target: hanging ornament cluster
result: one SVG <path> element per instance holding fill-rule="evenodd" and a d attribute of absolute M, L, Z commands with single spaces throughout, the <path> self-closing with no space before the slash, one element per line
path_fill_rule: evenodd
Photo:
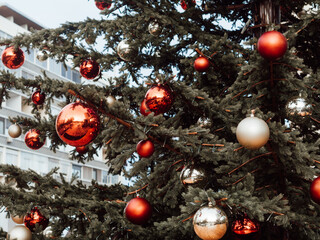
<path fill-rule="evenodd" d="M 125 61 L 133 61 L 135 57 L 136 57 L 138 53 L 137 49 L 133 47 L 131 43 L 126 39 L 124 39 L 118 44 L 117 49 L 117 53 L 120 58 Z"/>
<path fill-rule="evenodd" d="M 255 117 L 253 113 L 252 112 L 251 116 L 244 119 L 238 124 L 236 131 L 236 135 L 237 139 L 241 145 L 248 149 L 255 150 L 260 148 L 265 145 L 268 141 L 269 140 L 270 132 L 269 128 L 266 122 L 259 118 Z"/>
<path fill-rule="evenodd" d="M 208 180 L 206 172 L 204 169 L 198 166 L 193 164 L 189 164 L 183 168 L 180 174 L 180 179 L 184 186 L 189 186 L 198 187 L 202 188 L 203 187 L 207 184 Z"/>
<path fill-rule="evenodd" d="M 94 60 L 90 59 L 83 61 L 80 66 L 80 72 L 81 76 L 89 80 L 96 78 L 99 75 L 100 71 L 100 67 L 98 63 Z"/>
<path fill-rule="evenodd" d="M 149 115 L 151 112 L 147 106 L 146 103 L 146 99 L 144 99 L 141 104 L 140 107 L 140 113 L 145 116 Z"/>
<path fill-rule="evenodd" d="M 168 85 L 159 84 L 158 85 L 151 87 L 147 92 L 145 96 L 146 105 L 148 109 L 156 115 L 161 114 L 166 112 L 170 109 L 173 104 L 174 100 L 174 96 Z"/>
<path fill-rule="evenodd" d="M 148 158 L 149 157 L 154 153 L 154 145 L 152 141 L 148 140 L 142 140 L 137 144 L 136 149 L 136 150 L 140 157 Z"/>
<path fill-rule="evenodd" d="M 148 30 L 150 34 L 154 36 L 158 36 L 160 35 L 162 31 L 162 27 L 160 23 L 156 20 L 154 20 L 150 22 L 148 26 Z"/>
<path fill-rule="evenodd" d="M 312 115 L 312 106 L 306 99 L 301 96 L 300 96 L 292 98 L 288 101 L 285 107 L 286 115 L 288 119 L 297 123 L 303 123 L 306 119 Z"/>
<path fill-rule="evenodd" d="M 228 226 L 228 219 L 226 214 L 223 210 L 216 206 L 213 206 L 211 202 L 210 202 L 208 206 L 205 206 L 199 209 L 195 214 L 193 218 L 193 222 L 194 230 L 198 237 L 204 240 L 218 240 L 222 238 L 225 234 L 227 230 Z"/>
<path fill-rule="evenodd" d="M 20 137 L 20 136 L 22 132 L 22 130 L 20 126 L 16 123 L 14 124 L 13 124 L 8 128 L 8 132 L 9 136 L 13 138 L 17 138 Z"/>
<path fill-rule="evenodd" d="M 233 234 L 233 239 L 236 240 L 244 240 L 248 239 L 253 240 L 258 240 L 260 236 L 260 224 L 255 220 L 250 219 L 247 215 L 248 214 L 244 214 L 238 218 L 233 222 L 231 226 L 231 230 Z"/>
<path fill-rule="evenodd" d="M 36 206 L 31 211 L 31 212 L 26 215 L 24 219 L 24 223 L 27 228 L 31 231 L 35 231 L 36 227 L 37 226 L 43 229 L 41 230 L 43 230 L 48 226 L 49 222 L 49 220 L 44 216 L 41 213 Z"/>
<path fill-rule="evenodd" d="M 262 36 L 258 39 L 257 48 L 257 49 L 260 55 L 264 58 L 268 60 L 275 60 L 282 57 L 286 52 L 287 50 L 287 41 L 284 35 L 281 33 L 277 31 L 268 31 L 261 35 Z"/>
<path fill-rule="evenodd" d="M 152 214 L 152 208 L 150 204 L 145 198 L 137 197 L 132 199 L 127 203 L 127 204 L 124 211 L 126 218 L 131 222 L 138 225 L 141 225 L 147 222 L 150 218 Z"/>
<path fill-rule="evenodd" d="M 34 104 L 37 105 L 42 105 L 44 103 L 45 99 L 45 94 L 43 92 L 42 93 L 40 89 L 38 89 L 32 94 L 31 98 Z"/>
<path fill-rule="evenodd" d="M 43 62 L 47 60 L 48 59 L 48 55 L 46 51 L 42 50 L 43 51 L 38 51 L 36 57 L 40 62 Z"/>
<path fill-rule="evenodd" d="M 3 51 L 2 56 L 1 58 L 3 63 L 7 68 L 12 69 L 16 69 L 22 66 L 24 62 L 25 58 L 24 53 L 20 48 L 16 49 L 13 46 L 7 48 Z"/>
<path fill-rule="evenodd" d="M 40 135 L 40 131 L 36 129 L 31 129 L 26 133 L 25 138 L 25 144 L 30 148 L 34 150 L 37 150 L 41 148 L 45 143 L 45 139 L 43 140 L 41 140 Z"/>
<path fill-rule="evenodd" d="M 103 10 L 107 8 L 108 9 L 110 8 L 112 4 L 111 4 L 111 0 L 110 1 L 110 2 L 106 2 L 98 0 L 95 0 L 95 4 L 96 6 L 99 10 Z"/>
<path fill-rule="evenodd" d="M 209 69 L 210 65 L 210 61 L 205 57 L 201 57 L 203 56 L 199 57 L 194 61 L 194 67 L 196 71 L 201 72 L 205 72 Z"/>
<path fill-rule="evenodd" d="M 310 186 L 310 193 L 312 200 L 318 204 L 320 204 L 320 177 L 316 177 L 318 178 L 315 178 L 312 182 Z"/>
<path fill-rule="evenodd" d="M 16 225 L 9 231 L 7 236 L 7 240 L 32 240 L 32 234 L 30 230 L 26 227 L 22 225 Z"/>

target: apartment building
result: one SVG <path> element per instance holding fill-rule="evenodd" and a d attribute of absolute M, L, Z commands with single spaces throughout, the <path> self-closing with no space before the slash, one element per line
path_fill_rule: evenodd
<path fill-rule="evenodd" d="M 0 110 L 0 163 L 5 164 L 12 164 L 24 169 L 32 169 L 41 174 L 45 174 L 55 167 L 59 167 L 59 172 L 64 173 L 67 179 L 71 178 L 73 174 L 77 175 L 83 182 L 89 184 L 93 179 L 100 183 L 109 185 L 120 182 L 125 183 L 124 177 L 119 175 L 113 176 L 108 174 L 108 167 L 106 166 L 102 150 L 94 160 L 89 162 L 84 165 L 71 160 L 69 152 L 75 148 L 70 146 L 62 147 L 55 153 L 49 150 L 50 142 L 47 138 L 45 145 L 38 150 L 31 150 L 25 145 L 23 133 L 19 138 L 12 139 L 8 134 L 8 129 L 11 124 L 8 119 L 10 117 L 21 116 L 32 117 L 31 113 L 32 107 L 23 103 L 27 96 L 16 90 L 12 89 L 10 92 L 10 99 L 4 101 Z M 36 58 L 37 50 L 33 50 L 29 53 L 25 52 L 25 61 L 21 68 L 14 70 L 8 70 L 0 61 L 0 70 L 4 69 L 13 73 L 18 77 L 30 78 L 31 79 L 38 75 L 42 75 L 42 71 L 45 71 L 48 77 L 65 81 L 70 81 L 78 83 L 84 81 L 77 70 L 73 70 L 72 66 L 64 67 L 62 63 L 58 63 L 53 59 L 48 59 L 45 61 L 41 62 Z M 0 4 L 0 38 L 10 38 L 20 33 L 27 33 L 31 28 L 39 30 L 43 28 L 42 26 L 24 15 L 7 4 Z M 14 223 L 6 218 L 4 213 L 0 213 L 0 226 L 6 231 L 10 230 Z M 52 112 L 55 116 L 60 112 L 59 101 L 58 99 L 52 107 Z M 0 47 L 1 54 L 4 47 Z"/>

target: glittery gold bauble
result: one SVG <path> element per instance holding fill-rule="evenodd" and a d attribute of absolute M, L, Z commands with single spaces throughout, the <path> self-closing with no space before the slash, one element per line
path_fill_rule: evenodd
<path fill-rule="evenodd" d="M 269 138 L 270 134 L 269 128 L 266 122 L 263 120 L 259 118 L 253 116 L 243 119 L 238 125 L 236 131 L 236 135 L 237 139 L 241 145 L 248 149 L 249 149 L 253 150 L 258 149 L 266 144 Z"/>
<path fill-rule="evenodd" d="M 7 238 L 7 240 L 32 240 L 32 234 L 30 230 L 26 227 L 22 225 L 17 225 L 11 229 L 8 233 Z"/>
<path fill-rule="evenodd" d="M 191 164 L 184 167 L 180 174 L 180 179 L 182 183 L 186 186 L 200 187 L 204 187 L 207 183 L 208 179 L 206 173 L 204 169 L 198 166 L 196 166 L 192 164 Z"/>
<path fill-rule="evenodd" d="M 22 132 L 21 127 L 17 124 L 12 124 L 8 129 L 8 133 L 10 137 L 14 138 L 18 138 L 21 134 Z"/>
<path fill-rule="evenodd" d="M 201 208 L 196 212 L 193 218 L 193 222 L 194 230 L 198 236 L 200 238 L 204 240 L 218 240 L 222 238 L 225 234 L 227 230 L 228 226 L 228 219 L 226 213 L 222 210 L 216 206 L 209 205 Z"/>
<path fill-rule="evenodd" d="M 117 53 L 120 58 L 125 61 L 131 61 L 136 57 L 138 53 L 137 49 L 134 48 L 127 39 L 124 39 L 118 44 L 117 49 Z"/>
<path fill-rule="evenodd" d="M 162 27 L 158 21 L 154 20 L 149 24 L 148 29 L 149 33 L 154 36 L 158 36 L 160 35 L 162 31 Z"/>
<path fill-rule="evenodd" d="M 11 213 L 11 217 L 12 221 L 16 223 L 17 224 L 23 224 L 24 216 L 22 215 L 23 216 L 16 215 L 12 215 Z"/>
<path fill-rule="evenodd" d="M 309 104 L 305 98 L 298 96 L 289 100 L 285 107 L 287 118 L 292 121 L 298 123 L 303 123 L 306 119 L 312 115 L 312 106 L 310 103 Z"/>

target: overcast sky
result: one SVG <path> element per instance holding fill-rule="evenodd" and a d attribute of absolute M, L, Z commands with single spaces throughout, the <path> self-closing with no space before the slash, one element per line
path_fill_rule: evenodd
<path fill-rule="evenodd" d="M 88 17 L 92 18 L 101 19 L 100 10 L 95 6 L 94 0 L 5 0 L 0 0 L 0 3 L 5 3 L 12 7 L 19 12 L 23 14 L 32 20 L 45 27 L 52 28 L 58 27 L 59 25 L 68 21 L 73 22 L 77 22 L 85 19 Z"/>

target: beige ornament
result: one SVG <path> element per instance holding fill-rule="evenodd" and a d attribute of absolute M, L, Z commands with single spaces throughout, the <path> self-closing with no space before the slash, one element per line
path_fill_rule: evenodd
<path fill-rule="evenodd" d="M 8 233 L 7 238 L 7 240 L 32 240 L 32 234 L 30 230 L 26 227 L 23 225 L 17 225 L 11 229 Z"/>

